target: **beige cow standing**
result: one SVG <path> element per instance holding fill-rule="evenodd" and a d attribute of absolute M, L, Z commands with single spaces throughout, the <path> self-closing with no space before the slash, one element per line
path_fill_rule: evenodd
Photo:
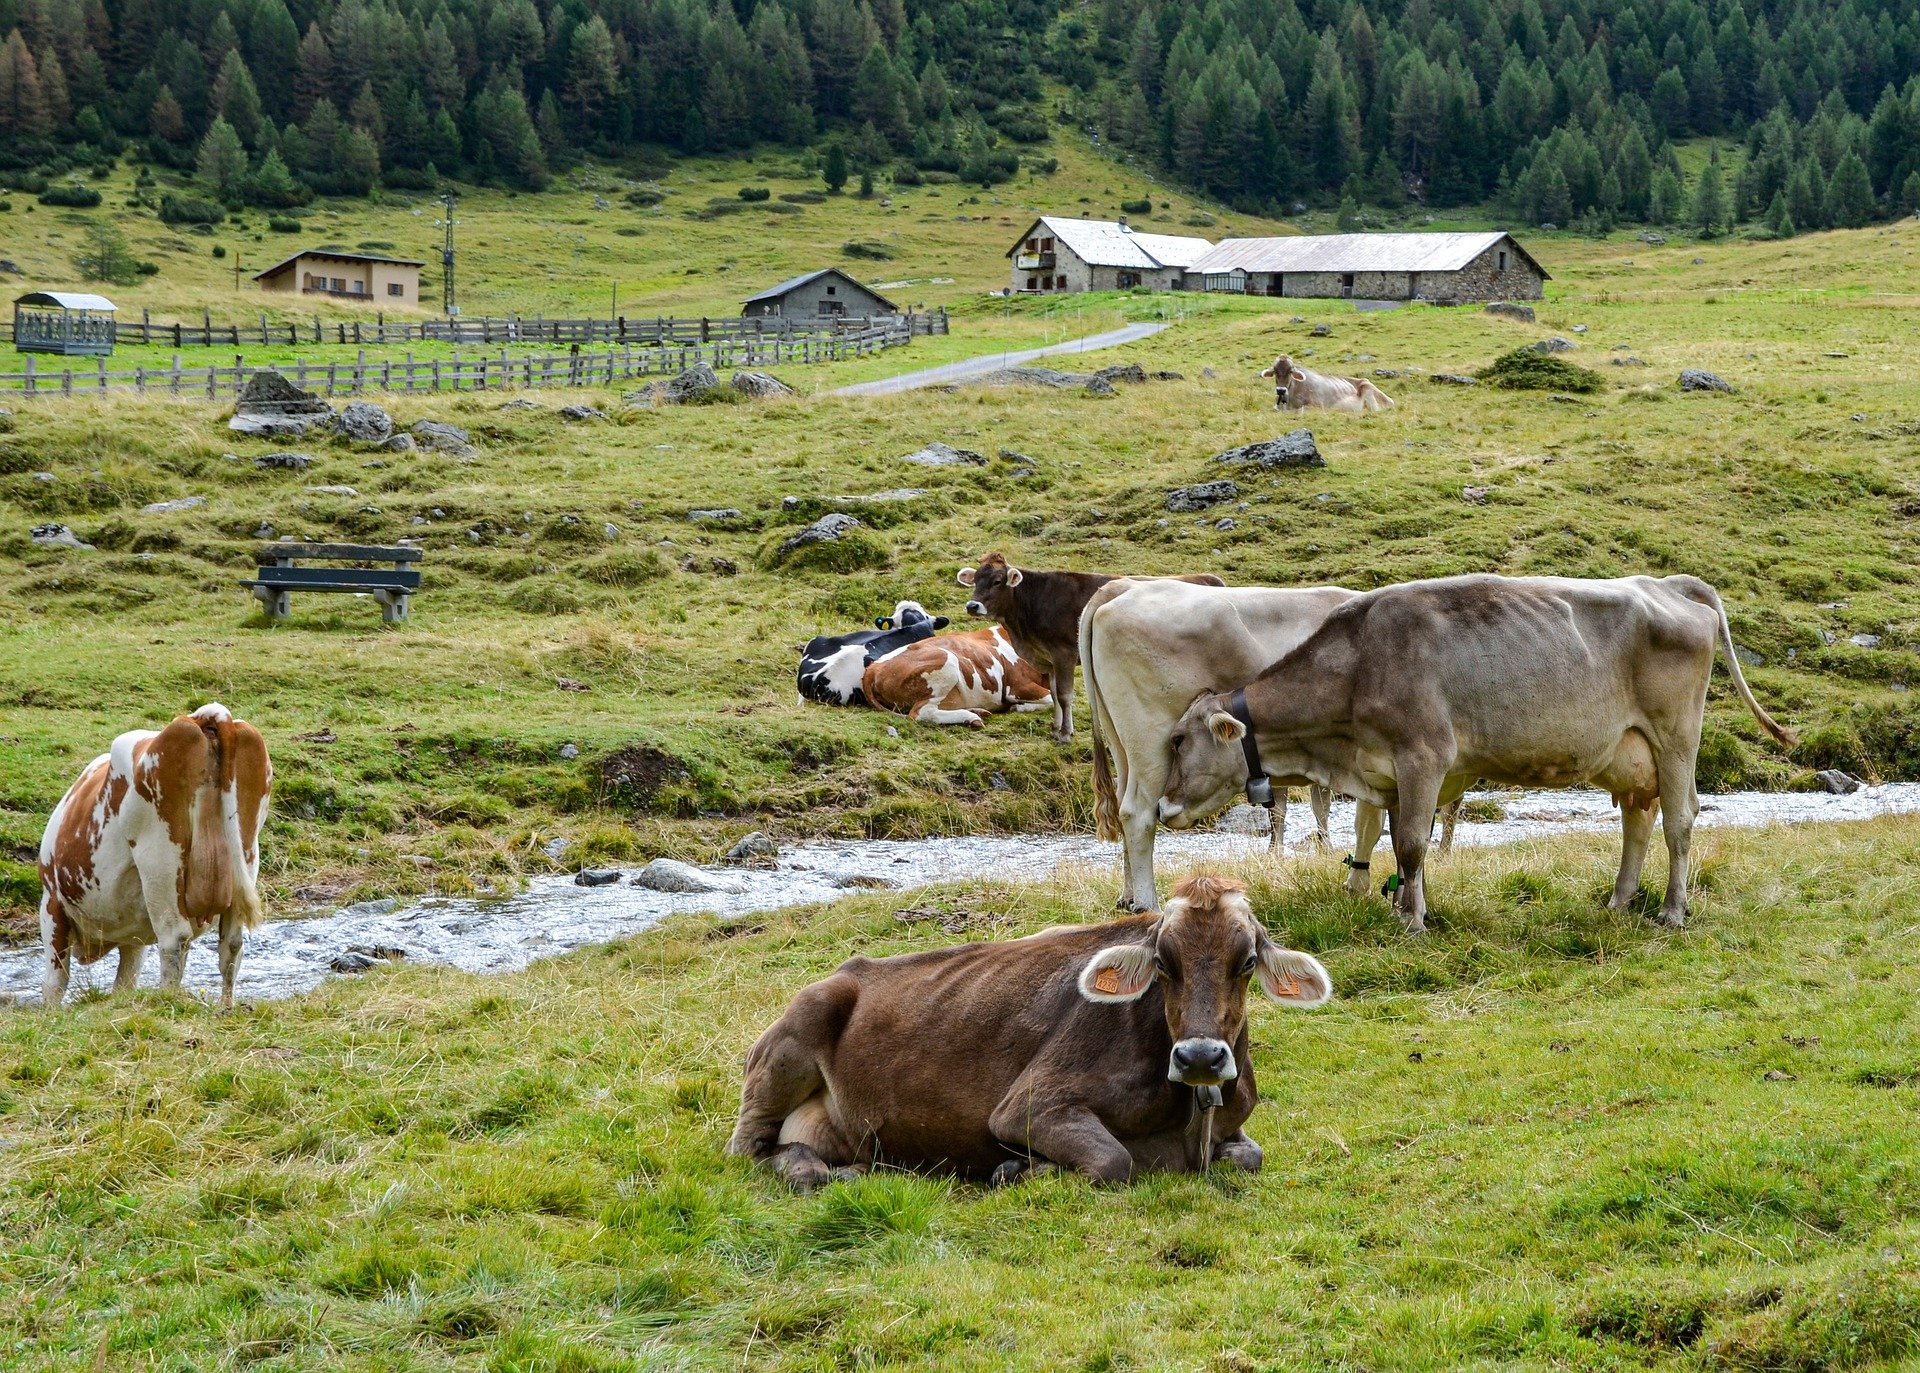
<path fill-rule="evenodd" d="M 1316 408 L 1348 413 L 1369 413 L 1390 409 L 1396 403 L 1369 379 L 1328 376 L 1302 367 L 1287 355 L 1280 355 L 1272 366 L 1258 375 L 1275 381 L 1275 407 L 1290 410 Z"/>
<path fill-rule="evenodd" d="M 43 999 L 49 1010 L 62 1004 L 74 955 L 86 965 L 117 948 L 116 993 L 135 987 L 147 944 L 160 946 L 162 988 L 180 986 L 189 942 L 217 922 L 223 1009 L 231 1007 L 244 930 L 257 924 L 263 910 L 257 888 L 258 842 L 273 778 L 266 746 L 258 731 L 212 702 L 156 731 L 130 731 L 115 738 L 109 752 L 91 762 L 52 812 L 40 848 L 41 928 L 46 957 Z"/>

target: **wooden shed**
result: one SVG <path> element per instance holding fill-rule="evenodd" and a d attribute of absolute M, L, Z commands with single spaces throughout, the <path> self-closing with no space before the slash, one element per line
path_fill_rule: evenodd
<path fill-rule="evenodd" d="M 115 304 L 102 296 L 86 293 L 37 290 L 18 297 L 15 303 L 13 337 L 17 352 L 46 353 L 70 356 L 103 356 L 111 353 L 115 343 Z"/>
<path fill-rule="evenodd" d="M 898 314 L 900 309 L 894 303 L 838 268 L 826 268 L 796 276 L 749 297 L 743 303 L 743 316 L 775 316 L 818 319 L 848 316 L 870 318 Z"/>

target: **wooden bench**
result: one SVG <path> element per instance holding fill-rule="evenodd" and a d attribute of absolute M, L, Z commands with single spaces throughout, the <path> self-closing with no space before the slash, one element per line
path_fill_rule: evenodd
<path fill-rule="evenodd" d="M 313 543 L 273 543 L 261 547 L 256 579 L 242 581 L 262 603 L 269 620 L 280 621 L 290 616 L 290 596 L 293 591 L 370 594 L 381 606 L 383 621 L 391 626 L 407 619 L 409 597 L 421 587 L 421 571 L 405 566 L 420 561 L 424 551 L 416 547 Z M 302 562 L 355 563 L 351 566 L 297 566 Z M 380 568 L 366 564 L 390 564 Z"/>

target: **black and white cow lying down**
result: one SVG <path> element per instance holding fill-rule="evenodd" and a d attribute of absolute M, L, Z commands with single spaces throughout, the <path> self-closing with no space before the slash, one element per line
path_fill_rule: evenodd
<path fill-rule="evenodd" d="M 891 615 L 876 619 L 875 628 L 845 634 L 816 636 L 804 648 L 797 672 L 797 687 L 800 699 L 838 705 L 868 705 L 860 685 L 867 667 L 877 659 L 900 648 L 930 637 L 950 623 L 945 616 L 930 616 L 917 601 L 899 601 Z"/>

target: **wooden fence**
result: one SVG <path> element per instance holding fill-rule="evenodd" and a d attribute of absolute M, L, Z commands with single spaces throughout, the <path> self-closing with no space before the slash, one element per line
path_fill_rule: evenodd
<path fill-rule="evenodd" d="M 610 384 L 625 379 L 675 374 L 701 361 L 717 369 L 822 362 L 862 356 L 911 341 L 904 317 L 860 331 L 836 334 L 728 338 L 705 343 L 623 347 L 602 352 L 536 356 L 463 356 L 456 350 L 451 359 L 367 359 L 363 353 L 352 361 L 249 366 L 238 354 L 230 366 L 183 367 L 177 354 L 170 367 L 109 370 L 103 357 L 94 368 L 37 369 L 33 355 L 26 355 L 24 371 L 0 374 L 0 395 L 65 396 L 129 391 L 212 398 L 237 393 L 250 373 L 273 370 L 302 388 L 330 396 L 368 391 L 400 392 Z"/>
<path fill-rule="evenodd" d="M 944 335 L 950 331 L 944 306 L 933 311 L 881 317 L 790 318 L 774 316 L 680 319 L 674 317 L 558 319 L 522 316 L 459 318 L 408 322 L 387 320 L 380 314 L 369 320 L 270 321 L 263 312 L 255 323 L 214 323 L 206 314 L 200 323 L 153 322 L 144 310 L 139 321 L 119 320 L 113 326 L 116 344 L 158 344 L 175 348 L 213 346 L 330 344 L 339 345 L 444 342 L 463 346 L 531 343 L 626 344 L 668 346 L 736 339 L 773 340 L 857 335 L 887 324 L 903 328 L 912 336 Z M 0 320 L 0 336 L 11 338 L 12 322 Z"/>

